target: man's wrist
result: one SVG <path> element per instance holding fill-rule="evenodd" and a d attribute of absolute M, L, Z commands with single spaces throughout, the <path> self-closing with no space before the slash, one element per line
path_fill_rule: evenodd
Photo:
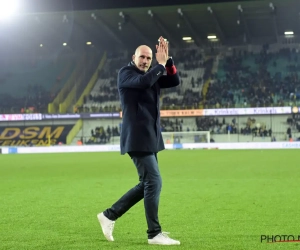
<path fill-rule="evenodd" d="M 162 65 L 165 69 L 165 65 L 163 63 L 159 63 L 159 65 Z"/>

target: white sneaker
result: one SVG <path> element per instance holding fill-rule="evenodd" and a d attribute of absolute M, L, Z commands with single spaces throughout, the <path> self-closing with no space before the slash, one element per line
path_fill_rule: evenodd
<path fill-rule="evenodd" d="M 148 239 L 148 243 L 150 244 L 161 245 L 180 245 L 180 241 L 179 241 L 169 238 L 167 234 L 170 234 L 166 232 L 162 232 L 157 235 L 152 239 Z"/>
<path fill-rule="evenodd" d="M 114 227 L 115 221 L 109 220 L 102 212 L 97 215 L 98 220 L 101 226 L 103 233 L 105 237 L 108 241 L 114 241 L 113 235 L 112 235 Z"/>

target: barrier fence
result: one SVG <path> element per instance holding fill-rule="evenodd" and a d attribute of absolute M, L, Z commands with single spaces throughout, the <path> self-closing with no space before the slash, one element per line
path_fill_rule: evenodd
<path fill-rule="evenodd" d="M 88 146 L 65 146 L 43 147 L 0 147 L 0 154 L 28 154 L 63 153 L 98 152 L 120 152 L 120 147 L 117 145 L 90 145 Z M 256 150 L 279 149 L 300 149 L 300 142 L 275 142 L 273 143 L 229 143 L 231 144 L 224 143 L 220 143 L 210 144 L 206 143 L 200 144 L 183 144 L 181 148 L 188 150 L 197 149 L 232 150 L 244 150 L 248 149 Z M 166 150 L 174 150 L 178 149 L 175 145 L 166 145 Z"/>
<path fill-rule="evenodd" d="M 300 113 L 300 107 L 277 107 L 255 108 L 240 108 L 218 109 L 199 109 L 177 110 L 160 110 L 161 117 L 183 117 L 206 116 L 230 116 L 237 115 L 235 116 L 250 115 L 268 115 L 293 114 Z M 117 117 L 122 118 L 122 112 L 115 112 L 113 113 L 83 113 L 75 114 L 71 113 L 61 114 L 43 114 L 39 113 L 27 114 L 0 114 L 0 121 L 13 121 L 40 120 L 63 119 L 75 119 L 96 118 L 113 117 Z"/>

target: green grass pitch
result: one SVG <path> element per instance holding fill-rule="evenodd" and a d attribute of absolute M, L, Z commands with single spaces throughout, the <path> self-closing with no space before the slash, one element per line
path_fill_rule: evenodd
<path fill-rule="evenodd" d="M 29 155 L 0 155 L 0 249 L 33 250 L 50 250 L 141 249 L 156 249 L 175 248 L 180 249 L 221 250 L 300 249 L 300 243 L 281 243 L 269 244 L 260 242 L 260 235 L 300 235 L 299 199 L 300 183 L 300 173 L 299 150 L 245 150 L 237 151 L 179 150 L 159 152 L 159 164 L 163 180 L 163 187 L 161 195 L 159 215 L 163 230 L 171 233 L 170 236 L 181 241 L 181 246 L 151 246 L 147 245 L 146 224 L 142 201 L 116 222 L 114 234 L 115 242 L 106 242 L 96 217 L 97 213 L 107 208 L 130 188 L 137 184 L 138 179 L 135 167 L 128 156 L 122 156 L 118 153 L 84 153 Z"/>

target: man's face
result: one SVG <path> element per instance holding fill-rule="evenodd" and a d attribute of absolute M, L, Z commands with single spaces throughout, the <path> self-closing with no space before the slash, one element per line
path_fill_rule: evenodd
<path fill-rule="evenodd" d="M 135 55 L 133 55 L 133 60 L 138 69 L 146 73 L 151 65 L 152 59 L 152 53 L 151 49 L 146 47 L 143 47 L 136 51 Z"/>

